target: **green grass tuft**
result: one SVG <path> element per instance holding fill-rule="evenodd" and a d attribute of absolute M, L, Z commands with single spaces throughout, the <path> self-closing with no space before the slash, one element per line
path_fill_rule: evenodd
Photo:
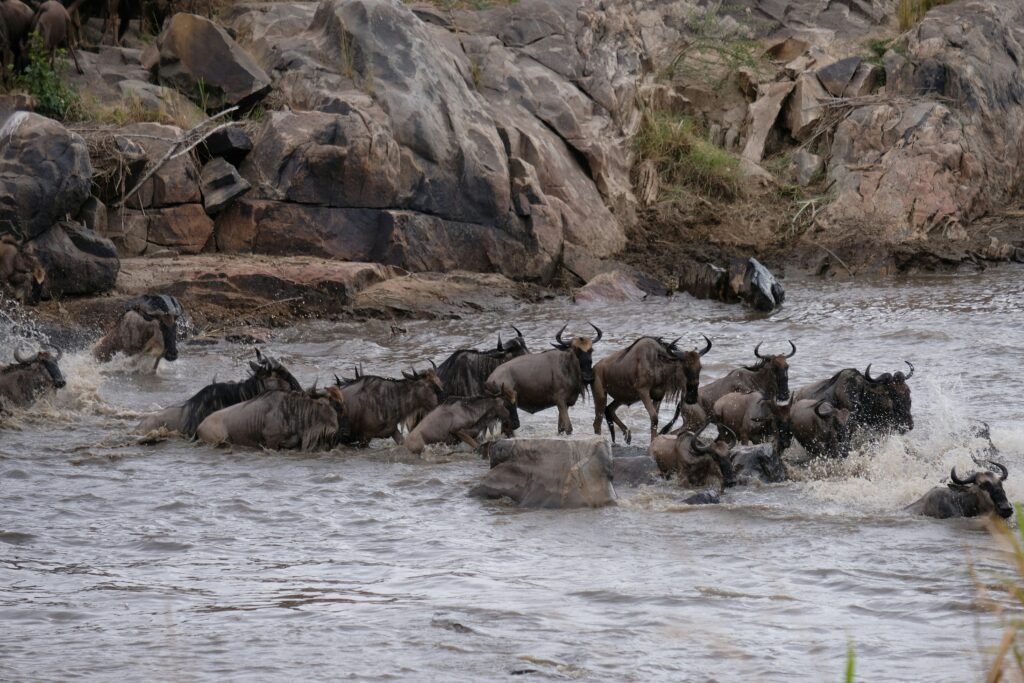
<path fill-rule="evenodd" d="M 734 199 L 740 194 L 740 165 L 738 157 L 706 140 L 702 132 L 694 121 L 687 117 L 661 112 L 646 112 L 634 143 L 640 161 L 650 160 L 654 162 L 660 178 L 666 186 L 679 188 L 690 187 L 704 194 L 725 199 Z"/>

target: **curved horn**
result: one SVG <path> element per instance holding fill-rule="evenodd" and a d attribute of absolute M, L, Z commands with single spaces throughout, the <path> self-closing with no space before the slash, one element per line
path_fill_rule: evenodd
<path fill-rule="evenodd" d="M 726 437 L 724 440 L 731 446 L 735 446 L 738 442 L 738 438 L 735 432 L 728 426 L 720 423 L 717 426 L 719 430 L 719 439 Z"/>
<path fill-rule="evenodd" d="M 430 364 L 433 370 L 436 372 L 437 368 L 437 366 L 435 362 L 431 359 L 427 359 Z"/>
<path fill-rule="evenodd" d="M 869 364 L 865 370 L 864 375 L 868 382 L 872 384 L 876 384 L 880 382 L 880 379 L 875 379 L 870 376 L 870 372 L 871 364 Z"/>
<path fill-rule="evenodd" d="M 28 363 L 34 359 L 35 355 L 29 347 L 21 346 L 15 350 L 14 357 L 17 363 Z"/>
<path fill-rule="evenodd" d="M 594 329 L 596 333 L 596 337 L 592 341 L 592 343 L 596 343 L 600 341 L 603 335 L 602 330 L 591 322 L 587 321 Z"/>
<path fill-rule="evenodd" d="M 496 346 L 497 351 L 502 351 L 503 349 L 501 337 L 500 332 L 498 334 L 497 348 Z"/>
<path fill-rule="evenodd" d="M 710 339 L 706 335 L 702 335 L 706 341 L 706 346 L 703 350 L 699 351 L 699 355 L 701 356 L 705 355 L 708 351 L 710 351 L 712 347 L 712 343 Z"/>
<path fill-rule="evenodd" d="M 668 349 L 672 350 L 676 348 L 676 345 L 681 338 L 681 337 L 682 336 L 678 337 L 670 343 L 667 346 Z"/>
<path fill-rule="evenodd" d="M 759 358 L 760 359 L 766 359 L 766 357 L 761 355 L 760 356 L 759 349 L 763 342 L 760 342 L 759 344 L 755 346 L 754 353 L 755 357 Z"/>
<path fill-rule="evenodd" d="M 697 454 L 708 454 L 713 452 L 712 447 L 705 445 L 696 435 L 691 439 L 690 446 L 691 451 Z"/>
<path fill-rule="evenodd" d="M 333 374 L 336 382 L 336 386 L 343 386 L 343 382 L 342 381 L 337 374 Z"/>
<path fill-rule="evenodd" d="M 46 344 L 43 349 L 48 352 L 52 355 L 55 361 L 59 361 L 62 357 L 62 351 L 57 347 L 51 344 Z"/>
<path fill-rule="evenodd" d="M 521 332 L 516 326 L 512 325 L 511 324 L 511 328 L 516 331 L 517 335 L 518 338 L 522 339 L 523 337 L 522 333 Z"/>
<path fill-rule="evenodd" d="M 966 486 L 974 483 L 977 474 L 972 474 L 968 480 L 962 480 L 956 475 L 955 466 L 951 469 L 950 477 L 953 482 L 958 485 L 962 486 Z"/>
<path fill-rule="evenodd" d="M 562 340 L 562 334 L 567 327 L 567 323 L 559 331 L 556 335 L 555 338 L 558 343 L 559 347 L 564 347 L 568 345 Z"/>
<path fill-rule="evenodd" d="M 1000 473 L 1000 481 L 1005 481 L 1008 476 L 1008 471 L 1006 467 L 1000 463 L 995 461 L 989 460 L 989 464 L 993 467 L 998 469 Z"/>
<path fill-rule="evenodd" d="M 257 360 L 260 364 L 264 363 L 264 358 L 259 348 L 255 346 L 255 352 Z"/>
<path fill-rule="evenodd" d="M 827 414 L 822 414 L 820 411 L 821 406 L 826 403 L 826 399 L 821 399 L 815 404 L 813 408 L 815 413 L 819 418 L 827 420 L 831 416 L 831 412 Z"/>
<path fill-rule="evenodd" d="M 796 347 L 794 343 L 790 340 L 787 340 L 791 347 L 791 351 L 790 353 L 785 355 L 784 357 L 788 359 L 794 356 L 796 352 Z"/>
<path fill-rule="evenodd" d="M 908 380 L 913 376 L 915 369 L 913 365 L 913 364 L 908 361 L 903 361 L 909 366 L 910 372 L 906 375 L 907 376 L 903 379 Z"/>

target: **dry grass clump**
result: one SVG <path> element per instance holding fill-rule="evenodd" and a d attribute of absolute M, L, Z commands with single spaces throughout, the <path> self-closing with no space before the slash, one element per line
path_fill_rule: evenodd
<path fill-rule="evenodd" d="M 930 9 L 940 5 L 947 4 L 953 0 L 899 0 L 896 11 L 896 14 L 900 31 L 906 31 L 918 23 Z"/>

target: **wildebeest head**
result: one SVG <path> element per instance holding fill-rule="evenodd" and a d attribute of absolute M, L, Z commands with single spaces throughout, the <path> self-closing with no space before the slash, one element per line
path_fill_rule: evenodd
<path fill-rule="evenodd" d="M 403 371 L 402 374 L 404 378 L 411 381 L 420 382 L 425 386 L 429 386 L 438 401 L 444 400 L 444 393 L 443 384 L 437 372 L 437 368 L 433 361 L 429 361 L 432 367 L 422 372 L 418 372 L 414 369 L 409 372 Z"/>
<path fill-rule="evenodd" d="M 789 401 L 788 372 L 789 367 L 787 359 L 796 354 L 796 348 L 792 341 L 788 341 L 792 349 L 789 354 L 763 355 L 759 354 L 760 343 L 754 348 L 754 354 L 760 361 L 753 366 L 746 367 L 746 369 L 755 372 L 762 371 L 770 374 L 774 380 L 773 385 L 775 396 L 781 401 Z"/>
<path fill-rule="evenodd" d="M 175 361 L 178 356 L 176 343 L 178 318 L 183 314 L 183 310 L 176 298 L 168 295 L 142 295 L 131 300 L 127 304 L 128 309 L 136 312 L 148 321 L 156 320 L 159 324 L 163 340 L 164 351 L 162 357 L 169 361 Z"/>
<path fill-rule="evenodd" d="M 770 419 L 772 423 L 772 431 L 776 436 L 776 443 L 780 453 L 791 446 L 793 435 L 791 412 L 792 402 L 788 401 L 782 402 L 776 399 L 762 399 L 762 401 L 769 409 Z"/>
<path fill-rule="evenodd" d="M 691 439 L 689 447 L 692 454 L 710 457 L 716 464 L 722 475 L 723 488 L 735 485 L 735 472 L 729 457 L 729 451 L 737 442 L 736 434 L 727 426 L 723 424 L 718 424 L 718 434 L 710 445 L 695 436 Z"/>
<path fill-rule="evenodd" d="M 830 428 L 832 437 L 839 453 L 844 457 L 848 454 L 850 442 L 850 410 L 845 408 L 838 409 L 825 399 L 821 399 L 813 407 L 816 416 L 822 420 Z"/>
<path fill-rule="evenodd" d="M 264 356 L 257 347 L 255 350 L 257 361 L 250 361 L 249 365 L 254 375 L 261 380 L 265 391 L 283 390 L 288 391 L 302 391 L 301 385 L 294 377 L 280 362 L 273 358 Z"/>
<path fill-rule="evenodd" d="M 901 370 L 894 373 L 885 373 L 877 377 L 872 377 L 870 373 L 871 365 L 869 364 L 864 373 L 865 378 L 874 391 L 882 390 L 888 400 L 885 405 L 889 413 L 884 416 L 884 420 L 901 433 L 912 430 L 914 425 L 911 409 L 912 405 L 910 389 L 906 382 L 914 375 L 914 367 L 909 361 L 903 361 L 909 366 L 909 374 L 904 374 Z"/>
<path fill-rule="evenodd" d="M 521 427 L 517 407 L 517 398 L 515 390 L 503 384 L 499 387 L 491 385 L 487 388 L 488 395 L 493 398 L 500 399 L 497 403 L 496 416 L 500 421 L 503 435 L 509 438 L 513 437 L 515 430 Z"/>
<path fill-rule="evenodd" d="M 603 335 L 602 331 L 593 323 L 589 323 L 597 335 L 592 339 L 587 336 L 574 336 L 568 342 L 562 339 L 562 335 L 567 327 L 566 325 L 555 335 L 556 342 L 552 344 L 555 348 L 565 351 L 572 351 L 579 363 L 583 384 L 592 384 L 594 378 L 592 364 L 593 345 L 600 341 Z"/>
<path fill-rule="evenodd" d="M 707 353 L 712 347 L 712 342 L 707 336 L 703 335 L 707 345 L 701 350 L 683 351 L 677 348 L 678 338 L 666 347 L 675 359 L 681 362 L 686 384 L 684 396 L 684 402 L 691 405 L 698 403 L 699 398 L 698 394 L 701 370 L 702 368 L 701 357 Z"/>
<path fill-rule="evenodd" d="M 513 325 L 512 328 L 516 332 L 516 336 L 507 341 L 503 342 L 499 332 L 497 344 L 495 351 L 499 352 L 510 358 L 525 354 L 529 352 L 524 338 L 520 330 Z"/>
<path fill-rule="evenodd" d="M 22 366 L 26 366 L 34 364 L 38 364 L 46 370 L 54 387 L 59 388 L 66 386 L 66 381 L 59 368 L 58 363 L 62 355 L 59 349 L 51 347 L 53 351 L 45 349 L 36 353 L 32 353 L 30 349 L 24 348 L 20 348 L 15 351 L 15 361 Z"/>
<path fill-rule="evenodd" d="M 951 482 L 949 486 L 953 491 L 968 492 L 975 488 L 977 495 L 987 496 L 991 500 L 994 510 L 1003 518 L 1009 518 L 1013 513 L 1013 508 L 1006 498 L 1002 483 L 1007 478 L 1008 474 L 1006 467 L 999 463 L 993 461 L 989 461 L 991 465 L 999 471 L 998 477 L 994 472 L 976 472 L 965 480 L 961 480 L 957 475 L 953 466 L 950 474 Z"/>

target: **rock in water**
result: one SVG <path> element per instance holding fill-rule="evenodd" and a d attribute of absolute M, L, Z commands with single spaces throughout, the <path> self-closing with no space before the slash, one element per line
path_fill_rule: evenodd
<path fill-rule="evenodd" d="M 657 464 L 654 459 L 645 454 L 641 456 L 623 457 L 614 457 L 612 463 L 614 484 L 618 486 L 634 487 L 644 485 L 650 485 L 656 483 L 660 477 Z"/>
<path fill-rule="evenodd" d="M 107 291 L 113 288 L 120 266 L 118 255 L 112 242 L 77 223 L 62 221 L 29 243 L 48 275 L 43 289 L 47 295 L 92 294 Z"/>
<path fill-rule="evenodd" d="M 489 452 L 493 466 L 480 483 L 471 489 L 470 495 L 487 498 L 509 497 L 522 507 L 550 508 L 598 507 L 613 504 L 615 500 L 611 452 L 607 441 L 598 436 L 586 439 L 508 439 L 493 443 Z"/>

